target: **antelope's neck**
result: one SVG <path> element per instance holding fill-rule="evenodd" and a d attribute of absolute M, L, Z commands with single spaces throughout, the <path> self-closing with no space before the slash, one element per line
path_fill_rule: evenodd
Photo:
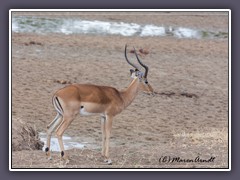
<path fill-rule="evenodd" d="M 120 92 L 123 100 L 124 102 L 124 108 L 125 108 L 130 105 L 136 96 L 138 91 L 139 80 L 138 78 L 134 78 L 134 79 L 130 84 L 126 90 L 123 90 Z"/>

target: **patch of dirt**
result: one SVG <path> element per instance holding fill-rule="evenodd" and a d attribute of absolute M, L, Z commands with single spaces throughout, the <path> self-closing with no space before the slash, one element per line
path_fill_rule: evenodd
<path fill-rule="evenodd" d="M 161 95 L 169 97 L 174 96 L 180 96 L 190 98 L 199 98 L 199 96 L 193 93 L 183 92 L 178 93 L 169 91 L 165 92 L 153 92 L 157 95 Z"/>

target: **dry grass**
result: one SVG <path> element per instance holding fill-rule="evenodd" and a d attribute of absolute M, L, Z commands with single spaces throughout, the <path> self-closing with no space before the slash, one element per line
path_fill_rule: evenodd
<path fill-rule="evenodd" d="M 30 150 L 38 150 L 42 149 L 44 143 L 41 140 L 40 142 L 38 131 L 36 130 L 36 126 L 32 126 L 28 123 L 26 123 L 22 121 L 19 119 L 15 120 L 13 120 L 12 139 L 12 149 L 13 151 Z"/>

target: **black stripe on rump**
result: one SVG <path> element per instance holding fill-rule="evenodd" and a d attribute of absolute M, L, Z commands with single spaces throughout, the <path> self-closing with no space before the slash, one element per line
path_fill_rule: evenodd
<path fill-rule="evenodd" d="M 59 101 L 58 97 L 56 97 L 57 102 L 63 113 L 63 109 Z"/>

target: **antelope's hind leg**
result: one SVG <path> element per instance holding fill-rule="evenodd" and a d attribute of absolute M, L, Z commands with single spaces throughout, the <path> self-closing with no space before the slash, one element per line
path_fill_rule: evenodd
<path fill-rule="evenodd" d="M 62 115 L 58 113 L 57 113 L 56 117 L 54 119 L 47 127 L 47 141 L 45 151 L 48 158 L 49 159 L 51 159 L 50 146 L 52 133 L 56 130 L 57 126 L 61 123 L 62 119 Z"/>
<path fill-rule="evenodd" d="M 69 161 L 64 149 L 64 146 L 62 138 L 63 134 L 65 131 L 69 126 L 76 116 L 77 115 L 72 115 L 68 116 L 64 115 L 63 117 L 63 121 L 61 123 L 58 127 L 56 131 L 56 136 L 57 134 L 58 141 L 61 151 L 61 159 L 66 160 L 68 163 Z"/>

